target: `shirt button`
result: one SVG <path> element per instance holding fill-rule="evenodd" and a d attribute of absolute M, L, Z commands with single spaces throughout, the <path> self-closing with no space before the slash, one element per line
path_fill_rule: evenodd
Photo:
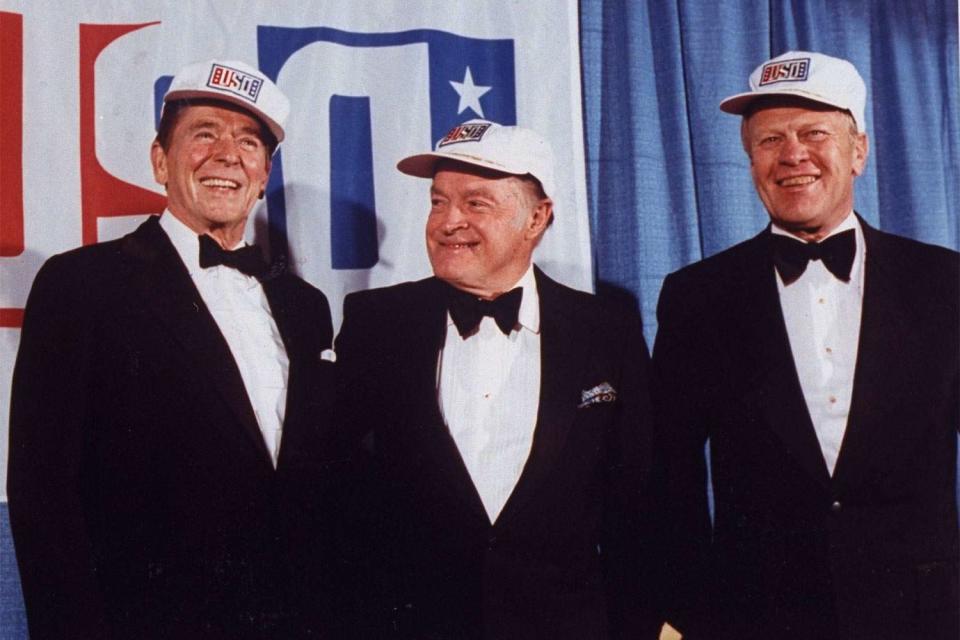
<path fill-rule="evenodd" d="M 839 501 L 834 501 L 831 505 L 830 510 L 835 513 L 839 513 L 842 509 L 842 503 Z"/>
<path fill-rule="evenodd" d="M 826 353 L 831 354 L 833 353 L 833 351 L 831 347 L 826 347 L 825 349 Z"/>
<path fill-rule="evenodd" d="M 824 304 L 825 303 L 825 299 L 822 297 L 818 299 L 818 303 L 820 304 Z"/>
<path fill-rule="evenodd" d="M 834 404 L 837 402 L 837 398 L 836 397 L 831 395 L 829 398 L 829 402 L 832 404 Z"/>
<path fill-rule="evenodd" d="M 493 550 L 496 546 L 498 541 L 497 536 L 493 535 L 488 538 L 488 550 Z"/>

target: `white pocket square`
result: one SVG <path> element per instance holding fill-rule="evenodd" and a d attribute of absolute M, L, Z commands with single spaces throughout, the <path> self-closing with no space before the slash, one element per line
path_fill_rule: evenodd
<path fill-rule="evenodd" d="M 617 397 L 617 392 L 609 383 L 604 382 L 590 389 L 581 391 L 581 402 L 577 408 L 584 408 L 593 404 L 612 402 L 616 401 Z"/>
<path fill-rule="evenodd" d="M 336 352 L 332 349 L 324 349 L 320 354 L 320 360 L 330 362 L 336 362 Z"/>

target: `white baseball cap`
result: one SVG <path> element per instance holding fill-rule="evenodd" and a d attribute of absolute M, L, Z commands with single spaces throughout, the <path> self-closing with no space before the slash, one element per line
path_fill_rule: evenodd
<path fill-rule="evenodd" d="M 418 177 L 433 178 L 437 163 L 443 160 L 450 160 L 515 175 L 531 175 L 539 181 L 546 196 L 552 196 L 555 192 L 553 148 L 544 138 L 532 130 L 516 126 L 506 126 L 490 121 L 475 119 L 456 126 L 437 142 L 434 151 L 410 156 L 398 161 L 397 168 L 403 173 Z"/>
<path fill-rule="evenodd" d="M 865 116 L 866 86 L 861 76 L 849 61 L 814 52 L 798 51 L 789 51 L 758 66 L 749 77 L 750 91 L 731 96 L 720 102 L 720 109 L 728 113 L 744 114 L 755 99 L 771 95 L 793 96 L 828 105 L 851 113 L 860 132 L 865 131 Z"/>
<path fill-rule="evenodd" d="M 284 124 L 290 112 L 290 101 L 271 80 L 258 70 L 240 61 L 210 60 L 189 65 L 177 73 L 164 97 L 164 103 L 174 100 L 203 98 L 224 101 L 240 107 L 250 112 L 264 123 L 280 143 L 284 137 Z"/>

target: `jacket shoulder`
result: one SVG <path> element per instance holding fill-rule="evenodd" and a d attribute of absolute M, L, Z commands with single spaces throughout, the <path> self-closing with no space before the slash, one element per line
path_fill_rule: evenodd
<path fill-rule="evenodd" d="M 159 216 L 151 216 L 134 230 L 119 238 L 82 246 L 54 255 L 47 259 L 41 268 L 41 272 L 51 272 L 70 274 L 76 278 L 87 278 L 92 270 L 106 270 L 106 275 L 115 272 L 117 266 L 126 259 L 144 252 L 144 247 L 156 248 L 158 235 L 163 233 L 158 224 Z"/>
<path fill-rule="evenodd" d="M 435 278 L 430 277 L 422 280 L 406 282 L 389 286 L 356 291 L 347 295 L 344 300 L 344 315 L 360 313 L 367 311 L 390 312 L 395 310 L 399 312 L 407 311 L 421 300 L 425 298 L 430 298 L 440 295 L 442 290 L 442 284 Z"/>
<path fill-rule="evenodd" d="M 297 305 L 314 309 L 324 309 L 329 315 L 329 303 L 327 298 L 323 291 L 300 276 L 294 273 L 287 271 L 282 274 L 277 280 L 284 288 L 286 295 L 297 302 Z M 265 286 L 269 286 L 269 280 L 262 281 Z"/>
<path fill-rule="evenodd" d="M 685 266 L 667 276 L 664 282 L 663 289 L 669 293 L 673 291 L 688 291 L 697 295 L 698 299 L 711 300 L 727 295 L 726 291 L 732 287 L 739 288 L 747 277 L 753 274 L 765 258 L 764 231 L 748 240 L 741 242 L 718 253 Z"/>
<path fill-rule="evenodd" d="M 54 255 L 47 258 L 35 276 L 31 290 L 31 298 L 50 293 L 67 300 L 77 297 L 79 301 L 93 297 L 115 278 L 123 261 L 122 238 L 91 245 L 87 245 Z"/>
<path fill-rule="evenodd" d="M 84 269 L 95 268 L 100 265 L 107 265 L 114 261 L 119 260 L 122 253 L 122 245 L 125 238 L 121 238 L 75 248 L 51 256 L 45 261 L 44 266 L 50 265 L 55 268 L 70 269 Z"/>
<path fill-rule="evenodd" d="M 763 251 L 763 240 L 765 231 L 749 239 L 738 243 L 713 255 L 687 265 L 675 272 L 690 277 L 704 277 L 716 273 L 722 273 L 735 270 L 756 258 L 759 252 Z"/>
<path fill-rule="evenodd" d="M 945 275 L 953 275 L 960 271 L 960 253 L 949 248 L 878 230 L 872 228 L 867 235 L 867 253 L 869 261 L 871 247 L 876 246 L 882 250 L 884 259 L 893 261 L 909 270 L 919 268 L 933 268 L 935 273 L 941 272 Z"/>
<path fill-rule="evenodd" d="M 868 272 L 867 286 L 869 287 L 871 270 L 881 278 L 890 293 L 896 292 L 897 297 L 907 309 L 918 314 L 928 313 L 930 309 L 936 309 L 938 314 L 944 314 L 950 324 L 955 325 L 960 303 L 960 253 L 945 247 L 929 244 L 909 238 L 871 229 L 867 237 L 867 252 L 866 257 Z"/>
<path fill-rule="evenodd" d="M 633 331 L 640 331 L 642 323 L 636 300 L 628 296 L 600 295 L 571 288 L 552 279 L 538 268 L 536 272 L 541 306 L 545 314 L 554 313 L 561 314 L 585 330 L 591 335 L 625 336 Z"/>

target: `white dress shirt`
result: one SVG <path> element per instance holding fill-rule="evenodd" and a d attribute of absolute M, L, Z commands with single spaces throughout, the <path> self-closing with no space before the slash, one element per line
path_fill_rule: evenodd
<path fill-rule="evenodd" d="M 821 260 L 810 261 L 802 275 L 790 285 L 784 285 L 783 280 L 777 275 L 779 295 L 794 361 L 807 407 L 829 472 L 833 474 L 840 450 L 850 409 L 858 348 L 864 284 L 865 243 L 862 228 L 852 211 L 828 237 L 854 228 L 856 240 L 856 251 L 849 282 L 843 282 L 828 271 Z M 774 225 L 771 229 L 772 233 L 794 237 Z"/>
<path fill-rule="evenodd" d="M 166 210 L 160 220 L 160 225 L 168 235 L 226 341 L 240 372 L 246 391 L 275 467 L 280 446 L 286 403 L 289 360 L 262 286 L 256 278 L 242 273 L 236 269 L 220 265 L 204 269 L 199 266 L 199 236 Z"/>
<path fill-rule="evenodd" d="M 505 336 L 491 317 L 483 317 L 476 333 L 463 340 L 448 313 L 446 338 L 438 366 L 438 392 L 441 411 L 491 522 L 495 522 L 520 477 L 531 449 L 539 405 L 541 368 L 540 363 L 540 307 L 532 264 L 516 286 L 524 288 L 516 328 Z"/>

